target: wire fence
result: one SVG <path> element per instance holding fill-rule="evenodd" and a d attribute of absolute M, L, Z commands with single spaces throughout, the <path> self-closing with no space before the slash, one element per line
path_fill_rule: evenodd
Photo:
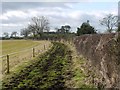
<path fill-rule="evenodd" d="M 39 54 L 44 52 L 50 48 L 50 45 L 46 44 L 42 45 L 39 45 L 35 47 L 28 49 L 27 49 L 20 51 L 9 54 L 8 55 L 0 56 L 0 60 L 2 60 L 2 74 L 9 73 L 11 69 L 15 67 L 17 65 L 25 61 L 30 60 L 39 55 Z"/>

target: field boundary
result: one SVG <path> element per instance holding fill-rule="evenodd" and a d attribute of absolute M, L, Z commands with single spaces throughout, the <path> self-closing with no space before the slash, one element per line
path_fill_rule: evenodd
<path fill-rule="evenodd" d="M 20 52 L 26 51 L 32 48 L 28 48 L 26 49 L 20 50 L 20 51 L 7 54 L 3 55 L 0 56 L 0 58 L 4 57 L 4 56 L 16 54 Z M 31 47 L 33 48 L 38 46 L 40 45 L 35 45 L 37 46 Z"/>
<path fill-rule="evenodd" d="M 39 44 L 41 45 L 37 45 L 31 48 L 22 50 L 17 52 L 15 52 L 8 54 L 0 56 L 0 60 L 2 61 L 2 74 L 10 73 L 10 70 L 20 63 L 25 62 L 23 61 L 27 61 L 36 57 L 40 54 L 44 52 L 50 48 L 51 44 Z"/>

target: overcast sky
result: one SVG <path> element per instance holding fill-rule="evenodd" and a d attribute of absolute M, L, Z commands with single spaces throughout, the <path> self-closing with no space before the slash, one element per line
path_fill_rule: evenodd
<path fill-rule="evenodd" d="M 89 20 L 91 25 L 95 27 L 97 30 L 102 32 L 105 31 L 106 28 L 100 25 L 99 20 L 100 20 L 106 15 L 110 13 L 116 15 L 118 14 L 118 2 L 89 2 L 90 0 L 87 2 L 76 2 L 78 3 L 72 2 L 35 2 L 2 2 L 2 4 L 0 4 L 2 8 L 2 12 L 0 14 L 0 20 L 2 20 L 2 22 L 0 25 L 1 28 L 2 26 L 2 32 L 7 32 L 12 33 L 10 32 L 15 31 L 20 32 L 20 28 L 21 29 L 27 26 L 30 21 L 32 17 L 37 16 L 45 16 L 49 19 L 50 23 L 50 26 L 51 30 L 54 30 L 55 27 L 59 27 L 58 28 L 62 25 L 69 25 L 72 27 L 72 31 L 76 32 L 77 29 L 76 28 L 80 26 L 81 26 L 82 23 L 87 21 L 88 20 Z"/>

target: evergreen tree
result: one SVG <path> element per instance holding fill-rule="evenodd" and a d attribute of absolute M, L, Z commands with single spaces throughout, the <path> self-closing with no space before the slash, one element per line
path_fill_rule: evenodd
<path fill-rule="evenodd" d="M 93 27 L 89 24 L 89 20 L 88 19 L 87 23 L 83 23 L 80 28 L 77 28 L 77 35 L 79 36 L 83 34 L 95 34 L 96 32 L 94 28 L 95 27 Z"/>

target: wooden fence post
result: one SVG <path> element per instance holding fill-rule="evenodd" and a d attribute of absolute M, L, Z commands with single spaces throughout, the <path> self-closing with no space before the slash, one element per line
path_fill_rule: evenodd
<path fill-rule="evenodd" d="M 44 51 L 46 48 L 44 44 L 44 46 Z"/>
<path fill-rule="evenodd" d="M 9 55 L 7 55 L 7 73 L 9 73 Z"/>
<path fill-rule="evenodd" d="M 35 48 L 33 48 L 33 57 L 35 57 Z"/>

